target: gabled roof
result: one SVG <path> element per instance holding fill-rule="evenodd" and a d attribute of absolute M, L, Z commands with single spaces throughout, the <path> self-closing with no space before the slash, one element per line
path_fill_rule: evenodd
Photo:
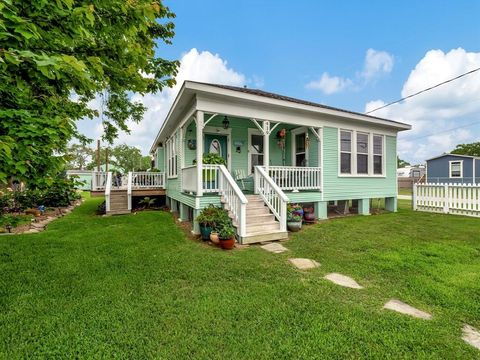
<path fill-rule="evenodd" d="M 411 126 L 410 125 L 400 122 L 379 117 L 373 116 L 358 112 L 347 110 L 326 105 L 318 103 L 300 99 L 269 92 L 264 91 L 259 89 L 253 89 L 245 87 L 240 87 L 225 85 L 192 81 L 188 81 L 190 82 L 200 84 L 207 85 L 219 88 L 226 89 L 243 93 L 265 97 L 273 99 L 281 100 L 304 105 L 312 106 L 320 108 L 332 110 L 339 111 L 346 113 L 364 116 L 369 118 L 381 120 L 390 122 L 396 124 Z"/>
<path fill-rule="evenodd" d="M 400 131 L 411 129 L 411 125 L 404 123 L 343 109 L 333 107 L 313 102 L 290 97 L 261 90 L 225 85 L 198 82 L 186 80 L 182 85 L 161 127 L 151 147 L 150 152 L 153 153 L 158 143 L 164 140 L 177 125 L 178 118 L 192 102 L 198 94 L 215 96 L 218 98 L 224 98 L 226 102 L 236 100 L 252 103 L 254 102 L 261 106 L 265 105 L 286 108 L 297 111 L 310 112 L 330 116 L 343 118 L 354 121 L 359 121 L 386 127 Z"/>
<path fill-rule="evenodd" d="M 426 160 L 427 161 L 433 160 L 447 156 L 463 157 L 464 158 L 480 159 L 480 157 L 467 155 L 458 154 L 450 153 L 444 153 L 444 154 L 433 157 Z"/>

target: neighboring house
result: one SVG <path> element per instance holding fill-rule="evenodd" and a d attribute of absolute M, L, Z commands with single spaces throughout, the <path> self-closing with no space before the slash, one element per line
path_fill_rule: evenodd
<path fill-rule="evenodd" d="M 480 182 L 480 157 L 471 156 L 446 153 L 427 160 L 427 183 L 457 183 L 476 184 Z"/>
<path fill-rule="evenodd" d="M 313 203 L 318 220 L 327 218 L 327 206 L 330 201 L 358 200 L 359 214 L 369 214 L 370 198 L 384 198 L 388 210 L 396 212 L 397 200 L 396 164 L 397 158 L 397 132 L 411 129 L 410 125 L 253 89 L 185 81 L 150 149 L 157 168 L 166 172 L 166 197 L 172 209 L 179 212 L 181 219 L 192 220 L 208 204 L 223 205 L 230 210 L 241 243 L 249 243 L 286 237 L 286 202 Z M 202 155 L 213 151 L 226 159 L 227 166 L 202 165 Z M 193 230 L 198 233 L 198 223 Z"/>
<path fill-rule="evenodd" d="M 411 166 L 406 166 L 402 168 L 397 169 L 397 173 L 398 185 L 399 188 L 409 188 L 411 189 L 414 183 L 422 182 L 425 180 L 426 168 L 424 165 L 415 165 Z"/>
<path fill-rule="evenodd" d="M 83 183 L 77 188 L 83 190 L 91 190 L 93 185 L 92 182 L 94 172 L 97 173 L 97 167 L 95 167 L 94 170 L 67 170 L 66 173 L 68 177 L 72 176 L 76 176 L 77 180 Z M 115 171 L 120 169 L 111 164 L 108 164 L 108 171 Z M 100 173 L 107 171 L 107 165 L 103 163 L 100 167 Z"/>

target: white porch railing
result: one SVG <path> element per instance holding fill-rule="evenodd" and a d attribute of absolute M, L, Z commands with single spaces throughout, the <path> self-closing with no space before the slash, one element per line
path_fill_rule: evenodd
<path fill-rule="evenodd" d="M 217 188 L 218 186 L 218 191 L 222 196 L 227 208 L 233 214 L 233 220 L 237 225 L 237 232 L 240 237 L 244 237 L 246 234 L 246 208 L 248 201 L 229 172 L 224 165 L 209 165 L 209 171 L 211 171 L 215 168 L 214 173 L 218 181 Z"/>
<path fill-rule="evenodd" d="M 165 188 L 165 173 L 161 172 L 130 172 L 129 177 L 131 173 L 132 189 L 144 189 L 161 188 Z"/>
<path fill-rule="evenodd" d="M 467 216 L 480 217 L 480 185 L 472 184 L 436 184 L 428 183 L 426 184 L 414 184 L 413 191 L 413 206 L 414 210 L 435 212 L 450 214 L 464 215 Z"/>
<path fill-rule="evenodd" d="M 202 164 L 202 188 L 204 193 L 216 193 L 220 192 L 219 184 L 220 180 L 219 178 L 220 174 L 220 165 Z M 182 191 L 189 192 L 197 192 L 197 169 L 196 165 L 182 168 Z"/>
<path fill-rule="evenodd" d="M 105 189 L 105 187 L 107 179 L 107 172 L 103 172 L 93 171 L 92 174 L 92 181 L 91 190 L 96 191 Z"/>
<path fill-rule="evenodd" d="M 112 184 L 112 172 L 108 172 L 107 175 L 107 177 L 105 185 L 105 200 L 106 212 L 110 211 L 110 195 Z"/>
<path fill-rule="evenodd" d="M 127 194 L 127 209 L 130 210 L 132 209 L 132 190 L 133 180 L 132 182 L 133 177 L 133 173 L 129 171 L 128 175 Z"/>
<path fill-rule="evenodd" d="M 268 174 L 279 187 L 283 190 L 321 190 L 321 168 L 315 167 L 306 167 L 284 166 L 268 166 Z M 265 170 L 265 166 L 261 168 Z"/>
<path fill-rule="evenodd" d="M 255 193 L 259 194 L 279 222 L 281 231 L 286 231 L 287 213 L 287 204 L 289 200 L 288 198 L 282 190 L 261 166 L 255 166 Z"/>

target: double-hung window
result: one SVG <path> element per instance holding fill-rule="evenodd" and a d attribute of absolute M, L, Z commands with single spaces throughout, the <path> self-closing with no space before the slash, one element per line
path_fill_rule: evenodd
<path fill-rule="evenodd" d="M 461 161 L 450 161 L 449 164 L 449 177 L 452 178 L 462 178 L 463 176 L 463 162 Z"/>
<path fill-rule="evenodd" d="M 352 174 L 352 131 L 342 130 L 340 132 L 340 172 L 343 174 Z"/>
<path fill-rule="evenodd" d="M 384 171 L 383 167 L 384 161 L 384 136 L 382 135 L 373 135 L 373 171 L 374 175 L 383 175 Z"/>
<path fill-rule="evenodd" d="M 176 134 L 172 134 L 174 135 L 168 140 L 167 141 L 166 145 L 167 167 L 167 176 L 170 178 L 174 178 L 178 176 L 177 165 L 177 160 L 176 139 Z"/>
<path fill-rule="evenodd" d="M 357 132 L 356 136 L 357 150 L 357 156 L 356 154 L 357 162 L 357 174 L 369 174 L 369 133 L 363 133 Z"/>

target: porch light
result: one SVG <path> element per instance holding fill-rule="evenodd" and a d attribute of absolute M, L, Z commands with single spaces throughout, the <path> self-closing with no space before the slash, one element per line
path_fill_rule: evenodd
<path fill-rule="evenodd" d="M 224 129 L 228 129 L 230 124 L 230 123 L 227 116 L 224 116 L 224 118 L 223 123 L 222 121 L 223 127 Z"/>

